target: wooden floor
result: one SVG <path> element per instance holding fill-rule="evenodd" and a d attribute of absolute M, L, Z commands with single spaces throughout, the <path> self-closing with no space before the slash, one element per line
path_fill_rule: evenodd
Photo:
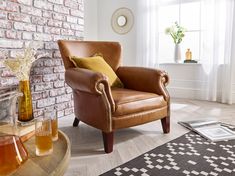
<path fill-rule="evenodd" d="M 177 121 L 183 120 L 204 119 L 216 119 L 228 123 L 235 124 L 235 105 L 228 105 L 211 102 L 180 99 L 173 99 L 171 106 L 171 130 L 170 134 L 163 134 L 161 126 L 159 121 L 152 122 L 147 124 L 131 128 L 116 131 L 115 136 L 115 140 L 114 151 L 110 154 L 105 154 L 103 150 L 102 135 L 100 131 L 88 126 L 84 123 L 80 123 L 79 127 L 72 127 L 73 117 L 68 117 L 60 118 L 59 123 L 60 129 L 66 133 L 70 139 L 72 148 L 71 151 L 71 159 L 69 167 L 65 175 L 68 176 L 95 176 L 105 172 L 111 169 L 136 157 L 141 154 L 180 136 L 189 131 L 177 124 Z"/>

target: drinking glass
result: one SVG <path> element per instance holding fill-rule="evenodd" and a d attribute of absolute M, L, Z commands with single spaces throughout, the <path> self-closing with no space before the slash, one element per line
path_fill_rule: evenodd
<path fill-rule="evenodd" d="M 42 156 L 51 154 L 53 151 L 52 134 L 51 121 L 50 117 L 49 119 L 46 112 L 43 118 L 37 118 L 35 124 L 35 137 L 36 151 L 36 155 L 38 156 Z"/>
<path fill-rule="evenodd" d="M 52 132 L 52 139 L 53 141 L 57 141 L 58 139 L 58 120 L 57 115 L 55 111 L 51 111 L 50 115 L 51 114 L 50 118 L 51 117 Z"/>

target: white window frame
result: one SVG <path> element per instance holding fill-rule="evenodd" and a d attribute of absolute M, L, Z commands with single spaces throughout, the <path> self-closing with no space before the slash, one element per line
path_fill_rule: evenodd
<path fill-rule="evenodd" d="M 159 5 L 160 9 L 162 6 L 177 5 L 179 6 L 178 8 L 179 18 L 180 19 L 176 20 L 179 24 L 180 26 L 181 24 L 181 5 L 185 3 L 195 2 L 199 2 L 200 4 L 200 9 L 199 16 L 200 14 L 199 19 L 200 19 L 199 28 L 198 30 L 188 30 L 187 29 L 186 34 L 192 32 L 198 32 L 199 34 L 199 42 L 198 46 L 199 48 L 199 52 L 198 54 L 199 58 L 197 58 L 197 61 L 200 61 L 201 51 L 202 40 L 201 38 L 202 34 L 201 21 L 201 0 L 166 0 L 168 1 L 164 0 L 161 0 Z M 162 34 L 165 32 L 159 31 L 159 34 L 158 35 Z M 159 63 L 161 64 L 165 63 L 163 62 Z M 183 57 L 183 52 L 182 55 Z"/>

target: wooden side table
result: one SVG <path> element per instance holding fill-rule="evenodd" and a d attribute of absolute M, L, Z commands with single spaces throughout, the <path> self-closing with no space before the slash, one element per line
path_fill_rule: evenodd
<path fill-rule="evenodd" d="M 69 140 L 67 136 L 63 132 L 59 130 L 58 139 L 56 142 L 53 142 L 53 152 L 51 155 L 45 156 L 36 156 L 35 151 L 35 137 L 30 138 L 29 140 L 24 143 L 25 146 L 29 154 L 29 157 L 27 161 L 20 167 L 14 172 L 10 175 L 15 176 L 49 176 L 47 175 L 54 176 L 60 176 L 64 175 L 69 163 L 71 152 L 71 145 Z"/>

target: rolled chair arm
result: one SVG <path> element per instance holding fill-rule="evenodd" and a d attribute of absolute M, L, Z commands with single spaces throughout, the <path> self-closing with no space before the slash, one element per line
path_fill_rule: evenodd
<path fill-rule="evenodd" d="M 169 102 L 169 94 L 167 90 L 166 89 L 167 84 L 169 83 L 169 79 L 168 74 L 164 71 L 156 69 L 147 68 L 139 67 L 119 67 L 116 73 L 123 83 L 125 87 L 125 88 L 132 89 L 139 91 L 149 92 L 158 94 L 159 95 L 163 95 L 164 99 Z"/>
<path fill-rule="evenodd" d="M 70 68 L 65 71 L 65 80 L 68 85 L 74 90 L 85 92 L 96 95 L 100 95 L 104 93 L 106 94 L 108 100 L 111 107 L 110 106 L 112 113 L 114 110 L 115 105 L 114 102 L 111 92 L 110 87 L 108 83 L 107 78 L 106 76 L 98 72 L 95 72 L 87 69 L 77 68 Z"/>

